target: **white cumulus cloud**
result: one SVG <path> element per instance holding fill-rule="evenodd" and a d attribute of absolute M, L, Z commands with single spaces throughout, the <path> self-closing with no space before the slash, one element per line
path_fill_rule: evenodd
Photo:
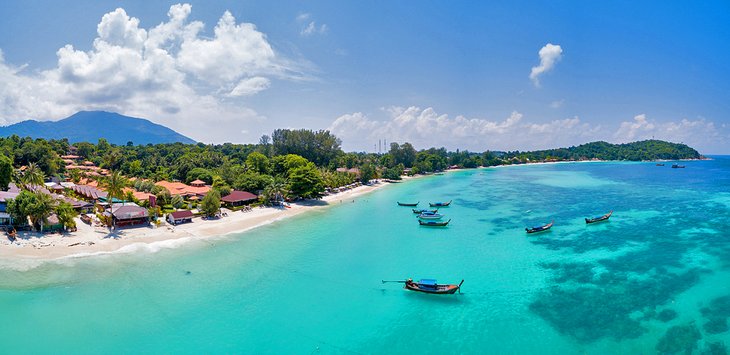
<path fill-rule="evenodd" d="M 262 77 L 254 77 L 241 80 L 238 84 L 229 94 L 229 96 L 249 96 L 257 93 L 264 90 L 268 89 L 270 86 L 270 80 L 266 78 Z"/>
<path fill-rule="evenodd" d="M 634 121 L 622 122 L 618 130 L 614 135 L 614 137 L 622 141 L 631 141 L 635 140 L 639 137 L 645 138 L 655 131 L 656 126 L 652 123 L 648 121 L 645 114 L 639 114 L 632 119 Z"/>
<path fill-rule="evenodd" d="M 230 12 L 225 11 L 214 28 L 212 36 L 203 36 L 203 22 L 188 20 L 193 8 L 188 4 L 178 4 L 170 7 L 167 20 L 149 29 L 141 28 L 139 19 L 131 16 L 121 7 L 102 16 L 97 28 L 97 35 L 90 50 L 79 50 L 69 43 L 56 52 L 58 59 L 56 68 L 29 72 L 25 66 L 6 63 L 0 51 L 0 115 L 6 124 L 25 119 L 55 119 L 64 117 L 80 110 L 107 110 L 148 118 L 171 127 L 194 138 L 218 141 L 242 141 L 231 132 L 240 132 L 244 126 L 266 119 L 249 108 L 243 107 L 235 98 L 253 95 L 270 87 L 272 79 L 297 80 L 302 78 L 300 66 L 276 53 L 263 33 L 254 24 L 238 22 Z M 216 121 L 238 125 L 237 129 L 214 123 Z M 198 135 L 205 130 L 205 136 Z"/>
<path fill-rule="evenodd" d="M 536 87 L 540 87 L 539 77 L 546 72 L 550 71 L 562 57 L 562 49 L 560 45 L 555 45 L 548 43 L 540 49 L 539 54 L 540 59 L 540 63 L 538 66 L 532 67 L 531 72 L 529 77 L 533 82 Z"/>
<path fill-rule="evenodd" d="M 312 15 L 308 13 L 303 13 L 296 16 L 296 21 L 303 25 L 299 34 L 304 37 L 308 37 L 317 34 L 325 34 L 328 30 L 328 26 L 325 24 L 317 24 L 317 22 L 313 20 L 309 20 L 312 18 Z"/>
<path fill-rule="evenodd" d="M 717 151 L 723 145 L 727 137 L 726 133 L 722 128 L 718 128 L 714 123 L 703 118 L 692 120 L 684 118 L 678 121 L 667 121 L 661 122 L 649 119 L 646 114 L 639 114 L 634 117 L 632 121 L 625 121 L 621 123 L 618 129 L 614 134 L 615 141 L 621 143 L 649 139 L 657 139 L 675 142 L 682 142 L 701 151 Z"/>
<path fill-rule="evenodd" d="M 515 111 L 503 120 L 491 120 L 458 116 L 452 118 L 445 114 L 439 114 L 432 108 L 422 109 L 412 106 L 407 108 L 393 107 L 384 110 L 388 117 L 381 120 L 373 119 L 360 112 L 342 115 L 333 122 L 328 129 L 343 140 L 344 147 L 349 149 L 366 150 L 380 139 L 396 142 L 409 142 L 420 148 L 436 146 L 444 146 L 450 149 L 467 149 L 475 151 L 492 150 L 540 149 L 581 143 L 595 138 L 601 127 L 592 127 L 577 117 L 540 123 L 525 122 L 521 113 Z"/>

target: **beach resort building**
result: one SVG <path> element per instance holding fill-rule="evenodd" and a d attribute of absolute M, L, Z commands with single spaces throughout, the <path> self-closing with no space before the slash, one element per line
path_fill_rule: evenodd
<path fill-rule="evenodd" d="M 52 213 L 47 219 L 42 228 L 43 232 L 54 232 L 63 231 L 64 227 L 62 223 L 59 220 L 56 214 Z"/>
<path fill-rule="evenodd" d="M 170 224 L 175 225 L 183 223 L 192 222 L 192 219 L 194 216 L 193 212 L 188 210 L 181 210 L 183 211 L 178 211 L 167 214 L 167 220 Z"/>
<path fill-rule="evenodd" d="M 16 198 L 19 194 L 19 192 L 4 191 L 0 191 L 0 212 L 6 212 L 7 206 L 7 200 Z"/>
<path fill-rule="evenodd" d="M 112 217 L 112 225 L 117 227 L 136 226 L 148 225 L 150 221 L 149 214 L 146 208 L 141 207 L 134 204 L 112 204 L 111 211 L 110 213 L 108 209 L 105 215 Z"/>
<path fill-rule="evenodd" d="M 15 192 L 5 191 L 0 191 L 0 226 L 4 227 L 12 225 L 13 220 L 9 213 L 7 213 L 7 200 L 15 198 L 19 193 Z"/>
<path fill-rule="evenodd" d="M 235 207 L 245 205 L 254 202 L 258 200 L 258 196 L 250 192 L 233 190 L 230 194 L 226 196 L 221 198 L 221 202 L 230 207 Z"/>
<path fill-rule="evenodd" d="M 204 181 L 197 180 L 192 182 L 190 186 L 181 182 L 170 182 L 162 180 L 155 183 L 155 185 L 160 186 L 168 190 L 172 196 L 178 195 L 186 199 L 191 200 L 198 200 L 205 196 L 210 190 L 210 186 L 205 185 Z"/>

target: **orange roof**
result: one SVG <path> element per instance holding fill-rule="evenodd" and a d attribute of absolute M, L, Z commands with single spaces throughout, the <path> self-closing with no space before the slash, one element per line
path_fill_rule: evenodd
<path fill-rule="evenodd" d="M 94 187 L 98 187 L 99 185 L 98 181 L 93 180 L 88 178 L 83 178 L 79 180 L 79 185 L 86 185 Z"/>
<path fill-rule="evenodd" d="M 98 170 L 101 168 L 94 166 L 87 166 L 71 165 L 67 165 L 65 168 L 68 170 L 80 169 L 81 170 Z"/>
<path fill-rule="evenodd" d="M 191 182 L 190 183 L 191 186 L 195 186 L 197 187 L 204 186 L 205 184 L 205 182 L 201 180 L 197 179 Z"/>
<path fill-rule="evenodd" d="M 168 190 L 171 195 L 179 195 L 183 196 L 196 195 L 204 195 L 210 191 L 210 187 L 204 186 L 200 187 L 190 186 L 186 184 L 179 182 L 170 182 L 162 180 L 155 183 L 155 185 L 160 186 Z"/>
<path fill-rule="evenodd" d="M 140 200 L 149 200 L 149 197 L 154 195 L 149 193 L 139 191 L 126 187 L 123 190 L 125 196 L 130 190 L 135 199 Z"/>

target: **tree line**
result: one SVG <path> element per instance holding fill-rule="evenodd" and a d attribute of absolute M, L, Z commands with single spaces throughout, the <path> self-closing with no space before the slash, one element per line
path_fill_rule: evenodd
<path fill-rule="evenodd" d="M 128 177 L 140 178 L 132 186 L 141 191 L 156 193 L 153 181 L 176 180 L 187 183 L 199 179 L 212 186 L 223 196 L 232 189 L 261 193 L 270 197 L 287 196 L 309 198 L 318 198 L 327 189 L 351 184 L 359 179 L 365 183 L 373 178 L 398 179 L 405 173 L 414 174 L 440 171 L 452 166 L 463 168 L 546 161 L 601 159 L 616 160 L 692 159 L 702 157 L 697 151 L 683 144 L 652 140 L 623 144 L 596 142 L 572 147 L 528 152 L 473 152 L 462 150 L 448 151 L 444 148 L 415 149 L 410 143 L 391 143 L 387 153 L 343 152 L 340 139 L 326 131 L 280 129 L 260 138 L 259 144 L 185 144 L 179 143 L 136 145 L 114 145 L 101 138 L 95 143 L 37 139 L 14 137 L 0 138 L 0 188 L 6 188 L 17 168 L 32 164 L 46 176 L 67 177 L 74 181 L 80 180 L 84 174 L 77 170 L 66 171 L 60 156 L 68 153 L 72 144 L 77 154 L 101 167 Z M 360 175 L 336 171 L 337 168 L 357 168 Z M 172 201 L 173 196 L 161 196 Z"/>

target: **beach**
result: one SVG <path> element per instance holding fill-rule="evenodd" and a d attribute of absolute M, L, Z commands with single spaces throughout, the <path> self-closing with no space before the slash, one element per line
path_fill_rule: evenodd
<path fill-rule="evenodd" d="M 193 222 L 172 226 L 163 220 L 161 224 L 141 227 L 121 228 L 110 232 L 110 228 L 89 225 L 76 218 L 77 231 L 68 233 L 57 233 L 19 232 L 16 241 L 12 242 L 4 234 L 0 243 L 0 267 L 19 268 L 27 268 L 23 260 L 40 262 L 64 258 L 75 258 L 116 253 L 133 252 L 141 247 L 159 248 L 172 247 L 191 240 L 212 238 L 245 231 L 306 212 L 344 203 L 356 203 L 358 197 L 389 185 L 383 181 L 368 185 L 364 185 L 326 196 L 319 200 L 306 200 L 292 203 L 285 207 L 259 207 L 247 212 L 222 209 L 224 216 L 220 218 L 205 220 L 199 217 L 194 218 Z"/>

